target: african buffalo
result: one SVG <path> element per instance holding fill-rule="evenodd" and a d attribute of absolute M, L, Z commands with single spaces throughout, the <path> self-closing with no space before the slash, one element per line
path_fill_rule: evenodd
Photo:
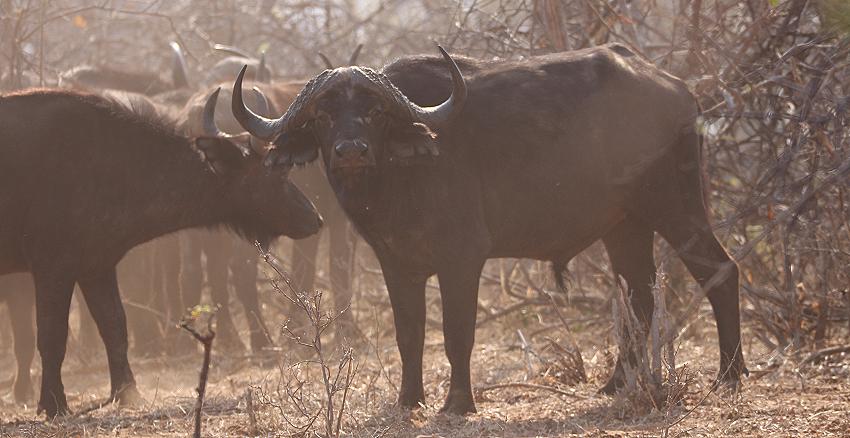
<path fill-rule="evenodd" d="M 271 81 L 275 74 L 267 64 L 264 51 L 258 59 L 245 51 L 235 47 L 218 44 L 215 44 L 214 49 L 231 55 L 220 60 L 208 69 L 207 73 L 204 80 L 204 84 L 216 84 L 225 81 L 232 80 L 233 76 L 237 73 L 243 65 L 248 65 L 247 79 L 261 83 L 267 83 Z"/>
<path fill-rule="evenodd" d="M 186 303 L 196 303 L 200 299 L 203 275 L 200 260 L 202 252 L 206 257 L 208 283 L 214 303 L 228 303 L 228 272 L 235 293 L 249 317 L 252 351 L 257 352 L 268 344 L 257 296 L 257 273 L 258 253 L 255 248 L 228 235 L 197 230 L 181 234 L 181 289 Z M 342 312 L 349 305 L 351 297 L 350 271 L 352 251 L 348 230 L 348 222 L 337 202 L 322 170 L 316 167 L 292 175 L 292 181 L 311 199 L 323 217 L 329 236 L 329 271 L 336 312 Z M 256 91 L 248 96 L 250 107 L 265 115 L 287 108 L 306 81 L 286 81 L 272 84 L 254 83 Z M 320 233 L 309 238 L 296 240 L 292 246 L 293 282 L 297 290 L 313 290 L 318 264 L 317 257 Z M 228 103 L 228 108 L 216 111 L 215 117 L 217 126 L 226 133 L 237 134 L 244 132 L 229 109 L 233 84 L 222 84 L 218 103 Z M 187 106 L 181 118 L 185 120 L 185 132 L 191 136 L 202 131 L 201 114 L 207 93 L 198 93 Z M 220 334 L 226 343 L 237 348 L 241 347 L 228 309 L 224 305 L 217 317 Z M 344 337 L 353 324 L 352 312 L 346 312 L 338 318 L 337 333 Z M 300 312 L 295 309 L 290 316 L 294 327 L 300 324 Z M 266 143 L 254 140 L 256 145 L 262 147 Z"/>
<path fill-rule="evenodd" d="M 173 42 L 169 44 L 172 51 L 172 66 L 169 77 L 164 77 L 158 73 L 119 69 L 109 64 L 95 66 L 85 65 L 74 67 L 59 74 L 58 84 L 61 87 L 97 91 L 105 89 L 112 89 L 132 92 L 152 96 L 160 94 L 167 94 L 175 90 L 189 88 L 188 71 L 182 51 L 177 43 Z"/>
<path fill-rule="evenodd" d="M 241 75 L 236 81 L 232 112 L 249 133 L 275 143 L 266 164 L 286 166 L 311 162 L 321 154 L 337 198 L 358 231 L 373 248 L 381 264 L 392 304 L 403 369 L 399 404 L 414 407 L 424 400 L 422 361 L 425 321 L 424 289 L 428 276 L 438 274 L 442 299 L 445 348 L 451 367 L 450 390 L 442 410 L 459 414 L 476 411 L 471 390 L 469 363 L 473 345 L 479 277 L 486 258 L 523 257 L 551 261 L 558 278 L 571 258 L 600 238 L 605 244 L 614 272 L 627 280 L 636 314 L 644 322 L 649 321 L 653 306 L 649 286 L 654 279 L 653 236 L 656 231 L 674 247 L 698 282 L 706 289 L 717 321 L 720 349 L 720 380 L 736 385 L 745 369 L 741 350 L 737 267 L 714 237 L 707 216 L 701 179 L 700 138 L 695 126 L 700 109 L 683 82 L 663 72 L 620 45 L 608 46 L 512 61 L 470 64 L 476 71 L 466 79 L 450 56 L 440 48 L 449 74 L 422 76 L 419 71 L 438 62 L 420 57 L 400 59 L 380 72 L 354 67 L 325 71 L 309 82 L 286 113 L 277 120 L 262 118 L 244 107 L 241 97 Z M 450 97 L 434 106 L 420 106 L 404 95 L 408 91 L 428 100 L 450 88 Z M 629 356 L 622 352 L 615 371 L 603 390 L 610 392 L 622 384 L 621 362 Z M 423 77 L 408 90 L 396 88 L 409 74 Z"/>
<path fill-rule="evenodd" d="M 111 379 L 111 399 L 124 402 L 138 399 L 138 391 L 127 358 L 127 330 L 114 267 L 129 249 L 152 239 L 184 228 L 226 226 L 245 238 L 266 243 L 279 235 L 301 238 L 318 232 L 322 221 L 310 202 L 287 178 L 288 171 L 263 168 L 260 156 L 222 135 L 189 139 L 179 134 L 173 124 L 157 115 L 147 114 L 101 96 L 57 90 L 32 90 L 0 96 L 0 196 L 0 275 L 18 272 L 31 272 L 35 284 L 37 343 L 42 362 L 42 383 L 38 407 L 50 417 L 69 412 L 60 375 L 68 329 L 68 314 L 74 283 L 79 284 L 105 344 Z M 206 109 L 207 121 L 212 119 L 216 97 L 214 92 Z"/>

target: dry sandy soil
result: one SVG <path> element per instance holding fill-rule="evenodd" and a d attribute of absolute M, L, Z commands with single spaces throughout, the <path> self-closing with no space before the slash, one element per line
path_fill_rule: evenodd
<path fill-rule="evenodd" d="M 751 374 L 739 393 L 718 395 L 707 391 L 717 368 L 715 327 L 707 305 L 678 342 L 677 364 L 689 378 L 685 400 L 671 407 L 655 409 L 623 397 L 599 396 L 595 391 L 607 376 L 615 349 L 609 319 L 573 309 L 565 313 L 585 361 L 588 383 L 567 385 L 555 365 L 558 357 L 544 338 L 568 339 L 553 312 L 541 308 L 512 313 L 479 326 L 473 360 L 473 382 L 477 389 L 478 413 L 464 417 L 437 413 L 448 388 L 449 367 L 443 352 L 438 306 L 431 304 L 424 372 L 428 405 L 411 412 L 393 407 L 401 369 L 385 297 L 377 294 L 355 309 L 362 335 L 353 343 L 357 372 L 350 387 L 342 419 L 341 436 L 412 436 L 455 437 L 504 436 L 514 437 L 587 435 L 595 436 L 681 436 L 850 436 L 850 356 L 833 356 L 827 362 L 797 370 L 801 355 L 781 362 L 748 336 L 744 343 Z M 88 361 L 97 365 L 83 366 L 72 346 L 63 370 L 70 406 L 78 414 L 48 423 L 32 407 L 12 404 L 8 386 L 0 389 L 0 436 L 186 436 L 192 430 L 192 417 L 201 351 L 195 351 L 178 358 L 132 360 L 146 403 L 133 407 L 107 406 L 82 414 L 78 413 L 108 395 L 108 377 L 103 356 Z M 293 346 L 261 358 L 215 351 L 203 419 L 204 436 L 298 436 L 297 427 L 318 410 L 324 393 L 319 368 L 314 362 L 298 362 L 294 352 L 309 360 L 317 357 Z M 301 392 L 293 390 L 289 394 L 302 398 L 305 415 L 300 415 L 285 389 L 297 387 L 296 376 L 305 382 Z M 331 342 L 323 348 L 332 372 L 336 372 L 339 349 Z M 0 365 L 4 379 L 13 368 L 11 350 L 0 350 Z M 482 294 L 482 301 L 500 309 L 498 293 Z M 531 352 L 524 352 L 518 340 L 517 329 L 529 339 Z M 320 414 L 312 428 L 320 436 L 325 425 Z M 505 388 L 486 390 L 494 384 L 512 384 Z M 248 409 L 246 395 L 250 389 L 253 409 Z M 436 292 L 428 291 L 430 301 L 438 301 Z M 269 316 L 269 321 L 281 322 L 280 314 Z"/>

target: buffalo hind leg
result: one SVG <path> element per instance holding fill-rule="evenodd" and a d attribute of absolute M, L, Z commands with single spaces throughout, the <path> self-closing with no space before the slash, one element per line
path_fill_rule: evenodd
<path fill-rule="evenodd" d="M 716 239 L 703 213 L 690 216 L 670 224 L 666 224 L 659 228 L 659 232 L 677 252 L 691 274 L 704 290 L 712 307 L 717 326 L 720 352 L 720 364 L 718 381 L 736 387 L 740 382 L 740 376 L 747 373 L 742 353 L 741 344 L 739 298 L 739 275 L 737 265 L 729 256 Z"/>
<path fill-rule="evenodd" d="M 141 397 L 136 387 L 136 383 L 128 361 L 128 341 L 126 317 L 120 297 L 115 267 L 106 268 L 80 279 L 79 283 L 89 309 L 93 317 L 105 346 L 110 374 L 111 386 L 110 400 L 118 401 L 122 404 L 134 404 L 140 401 Z"/>
<path fill-rule="evenodd" d="M 156 313 L 162 308 L 158 304 L 162 293 L 159 287 L 159 273 L 154 266 L 154 247 L 158 243 L 154 241 L 137 247 L 130 251 L 118 265 L 119 284 L 125 300 L 128 305 L 125 311 L 127 316 L 128 324 L 128 330 L 133 340 L 133 350 L 137 355 L 147 357 L 155 357 L 161 354 L 164 346 Z"/>
<path fill-rule="evenodd" d="M 471 386 L 470 361 L 474 344 L 479 281 L 485 259 L 465 261 L 452 266 L 444 266 L 438 271 L 443 317 L 443 329 L 445 350 L 451 366 L 451 375 L 449 393 L 441 411 L 459 415 L 476 412 Z"/>
<path fill-rule="evenodd" d="M 74 280 L 72 276 L 57 274 L 34 268 L 33 275 L 36 291 L 37 344 L 42 363 L 42 377 L 38 413 L 45 412 L 48 418 L 69 414 L 67 402 L 61 377 L 61 368 L 65 356 L 68 331 L 68 319 L 72 295 L 74 288 Z"/>
<path fill-rule="evenodd" d="M 622 276 L 626 281 L 630 298 L 631 307 L 646 333 L 652 318 L 653 308 L 653 300 L 651 294 L 651 286 L 654 281 L 656 270 L 653 254 L 653 240 L 654 232 L 648 227 L 636 220 L 626 219 L 609 232 L 603 239 L 616 279 Z M 624 385 L 624 376 L 623 361 L 634 363 L 634 352 L 620 351 L 614 371 L 608 381 L 599 391 L 606 394 L 612 394 Z M 646 338 L 631 341 L 639 342 L 638 348 L 644 348 Z"/>
<path fill-rule="evenodd" d="M 402 362 L 402 381 L 398 401 L 398 405 L 405 408 L 416 408 L 425 401 L 422 372 L 422 363 L 425 333 L 425 285 L 429 275 L 420 273 L 411 272 L 405 269 L 382 262 L 382 267 L 392 307 L 397 343 Z"/>
<path fill-rule="evenodd" d="M 85 357 L 90 357 L 103 354 L 97 341 L 97 329 L 91 314 L 86 307 L 85 303 L 81 295 L 77 293 L 78 323 L 78 330 L 75 338 L 71 338 L 76 341 L 77 346 Z"/>
<path fill-rule="evenodd" d="M 18 403 L 24 403 L 34 399 L 34 393 L 30 370 L 35 351 L 35 336 L 33 324 L 33 313 L 35 302 L 35 296 L 28 274 L 26 287 L 10 291 L 7 302 L 9 311 L 17 368 L 13 388 L 14 399 Z"/>

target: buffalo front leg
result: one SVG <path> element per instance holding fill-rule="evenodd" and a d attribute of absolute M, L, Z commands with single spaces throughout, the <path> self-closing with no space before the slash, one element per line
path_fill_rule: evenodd
<path fill-rule="evenodd" d="M 337 213 L 328 227 L 329 237 L 329 254 L 331 289 L 333 296 L 335 312 L 338 316 L 336 322 L 336 333 L 337 339 L 343 339 L 351 336 L 355 330 L 353 314 L 350 308 L 352 295 L 351 267 L 353 255 L 351 237 L 348 231 L 348 223 L 341 211 Z"/>
<path fill-rule="evenodd" d="M 443 313 L 443 327 L 445 350 L 451 366 L 451 378 L 448 396 L 441 411 L 459 415 L 476 412 L 471 386 L 470 359 L 474 343 L 479 280 L 484 262 L 482 258 L 473 262 L 459 263 L 453 266 L 443 267 L 438 273 Z"/>
<path fill-rule="evenodd" d="M 94 319 L 106 350 L 111 382 L 111 390 L 110 399 L 118 401 L 123 404 L 132 404 L 138 402 L 141 398 L 136 387 L 136 383 L 128 361 L 128 342 L 126 318 L 120 296 L 115 269 L 114 265 L 80 279 L 79 283 L 89 309 Z"/>
<path fill-rule="evenodd" d="M 68 320 L 71 298 L 73 293 L 74 281 L 72 276 L 40 271 L 36 269 L 32 272 L 36 290 L 36 306 L 37 344 L 42 362 L 42 378 L 40 396 L 38 404 L 38 413 L 45 412 L 48 418 L 70 413 L 65 396 L 61 375 L 61 369 L 65 354 L 68 332 Z"/>
<path fill-rule="evenodd" d="M 205 251 L 207 259 L 207 274 L 210 290 L 211 299 L 214 304 L 219 306 L 216 315 L 217 340 L 222 349 L 240 353 L 245 351 L 245 347 L 240 338 L 233 321 L 230 305 L 230 293 L 228 281 L 230 267 L 234 256 L 231 239 L 235 237 L 222 233 L 218 233 L 210 240 L 210 244 Z"/>
<path fill-rule="evenodd" d="M 17 403 L 24 403 L 33 399 L 34 395 L 30 371 L 35 351 L 35 335 L 33 325 L 33 313 L 35 302 L 35 296 L 29 274 L 26 278 L 27 286 L 17 290 L 12 290 L 8 300 L 9 315 L 11 323 L 17 369 L 13 389 L 14 398 Z"/>
<path fill-rule="evenodd" d="M 258 269 L 258 250 L 252 245 L 239 241 L 234 244 L 234 256 L 231 260 L 230 272 L 231 271 L 233 287 L 237 297 L 244 309 L 250 332 L 250 345 L 253 353 L 260 353 L 271 344 L 264 321 L 259 301 L 259 293 L 257 285 Z"/>
<path fill-rule="evenodd" d="M 402 362 L 402 381 L 398 401 L 399 406 L 407 408 L 416 408 L 425 401 L 422 372 L 422 362 L 425 332 L 425 285 L 429 275 L 418 273 L 413 273 L 397 267 L 390 267 L 382 263 L 382 267 L 392 307 L 397 343 Z"/>

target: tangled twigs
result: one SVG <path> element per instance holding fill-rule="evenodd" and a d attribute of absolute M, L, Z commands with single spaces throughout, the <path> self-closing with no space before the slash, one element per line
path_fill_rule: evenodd
<path fill-rule="evenodd" d="M 201 434 L 201 418 L 211 359 L 212 343 L 216 335 L 212 325 L 216 310 L 207 306 L 195 306 L 187 317 L 186 315 L 180 322 L 179 326 L 191 334 L 196 340 L 202 344 L 204 351 L 204 356 L 199 378 L 199 383 L 197 389 L 197 398 L 194 411 L 194 430 L 193 437 L 200 438 Z M 200 319 L 206 319 L 206 326 L 202 333 L 194 327 Z"/>
<path fill-rule="evenodd" d="M 306 320 L 297 327 L 291 327 L 292 319 L 281 327 L 282 334 L 289 339 L 294 347 L 303 347 L 301 354 L 308 358 L 281 369 L 280 400 L 290 408 L 289 412 L 281 411 L 284 420 L 302 435 L 309 435 L 320 418 L 324 421 L 323 436 L 339 437 L 351 386 L 359 368 L 354 359 L 354 350 L 348 346 L 343 346 L 338 350 L 329 352 L 323 336 L 342 313 L 328 313 L 322 309 L 322 291 L 300 291 L 296 289 L 288 275 L 276 261 L 275 257 L 258 246 L 262 257 L 273 273 L 270 279 L 272 288 L 292 305 Z M 317 368 L 321 374 L 320 380 L 310 376 Z"/>
<path fill-rule="evenodd" d="M 818 362 L 831 355 L 832 355 L 850 352 L 850 345 L 842 345 L 844 346 L 839 346 L 827 348 L 816 351 L 812 353 L 803 360 L 800 364 L 799 368 L 803 368 L 806 365 Z"/>
<path fill-rule="evenodd" d="M 490 385 L 476 388 L 475 392 L 479 398 L 484 392 L 494 390 L 508 388 L 519 388 L 546 391 L 578 399 L 587 399 L 588 397 L 551 386 L 520 382 L 511 382 L 513 383 L 498 384 Z"/>

